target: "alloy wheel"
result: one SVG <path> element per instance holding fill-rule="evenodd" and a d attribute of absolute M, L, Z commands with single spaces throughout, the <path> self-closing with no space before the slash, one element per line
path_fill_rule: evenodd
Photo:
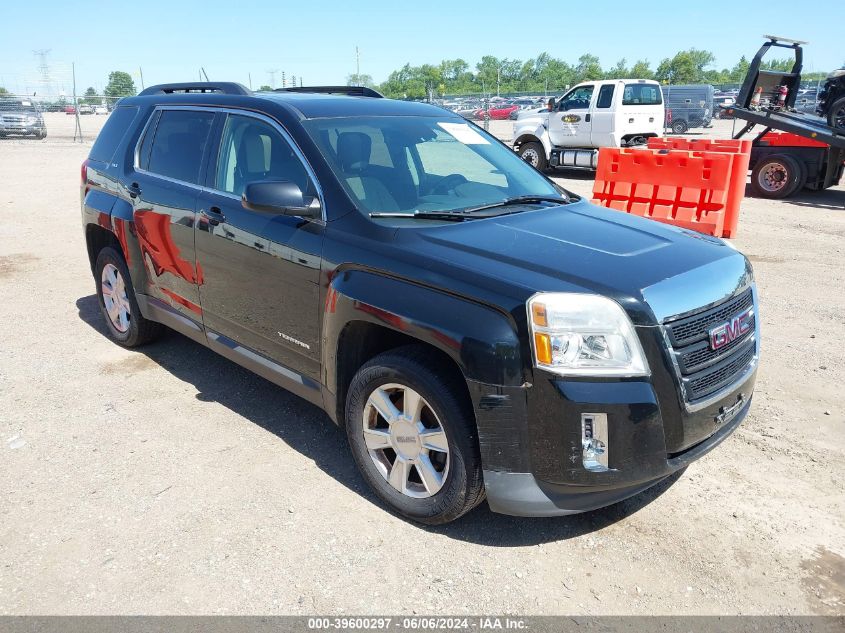
<path fill-rule="evenodd" d="M 407 386 L 395 383 L 378 386 L 369 396 L 363 410 L 363 435 L 369 455 L 381 476 L 398 492 L 411 498 L 426 498 L 435 495 L 443 486 L 448 475 L 450 460 L 448 439 L 437 415 L 430 405 L 419 393 Z"/>

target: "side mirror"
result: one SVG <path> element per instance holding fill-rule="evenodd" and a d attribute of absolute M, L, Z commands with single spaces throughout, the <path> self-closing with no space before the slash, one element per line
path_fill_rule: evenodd
<path fill-rule="evenodd" d="M 289 181 L 278 180 L 276 181 L 260 181 L 247 184 L 242 195 L 242 206 L 249 210 L 262 213 L 306 217 L 316 217 L 320 215 L 321 209 L 319 201 L 316 197 L 305 197 L 297 184 Z"/>

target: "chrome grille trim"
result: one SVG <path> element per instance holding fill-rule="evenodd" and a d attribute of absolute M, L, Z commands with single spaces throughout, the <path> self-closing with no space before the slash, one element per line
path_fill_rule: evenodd
<path fill-rule="evenodd" d="M 759 356 L 759 321 L 756 308 L 757 300 L 756 287 L 752 285 L 716 305 L 679 317 L 669 317 L 662 325 L 663 336 L 675 371 L 680 395 L 687 411 L 693 412 L 711 405 L 743 385 L 754 374 Z M 751 330 L 719 351 L 710 350 L 707 330 L 753 305 L 754 324 Z"/>

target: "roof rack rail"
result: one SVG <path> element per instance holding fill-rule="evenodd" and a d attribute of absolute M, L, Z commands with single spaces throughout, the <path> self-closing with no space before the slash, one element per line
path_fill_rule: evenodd
<path fill-rule="evenodd" d="M 356 96 L 376 98 L 384 98 L 384 95 L 371 88 L 360 86 L 299 86 L 301 87 L 278 88 L 273 91 L 278 92 L 314 93 L 323 94 L 335 94 L 351 96 Z"/>
<path fill-rule="evenodd" d="M 192 82 L 190 83 L 174 83 L 154 85 L 141 91 L 138 96 L 145 96 L 159 94 L 202 93 L 220 93 L 230 95 L 248 95 L 252 94 L 250 90 L 241 84 L 233 82 Z"/>

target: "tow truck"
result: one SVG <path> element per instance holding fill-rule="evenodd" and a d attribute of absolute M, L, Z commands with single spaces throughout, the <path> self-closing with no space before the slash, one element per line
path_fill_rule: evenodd
<path fill-rule="evenodd" d="M 763 128 L 753 139 L 749 166 L 752 170 L 751 187 L 757 196 L 767 198 L 786 198 L 803 189 L 820 190 L 837 185 L 841 180 L 845 166 L 845 132 L 830 126 L 826 120 L 814 115 L 797 111 L 794 107 L 801 79 L 804 42 L 765 34 L 766 41 L 753 58 L 735 104 L 728 106 L 721 106 L 727 115 L 746 123 L 734 136 L 735 139 L 743 138 L 759 125 Z M 774 48 L 792 50 L 794 62 L 790 72 L 761 69 L 762 60 Z M 785 93 L 785 99 L 778 98 Z"/>

